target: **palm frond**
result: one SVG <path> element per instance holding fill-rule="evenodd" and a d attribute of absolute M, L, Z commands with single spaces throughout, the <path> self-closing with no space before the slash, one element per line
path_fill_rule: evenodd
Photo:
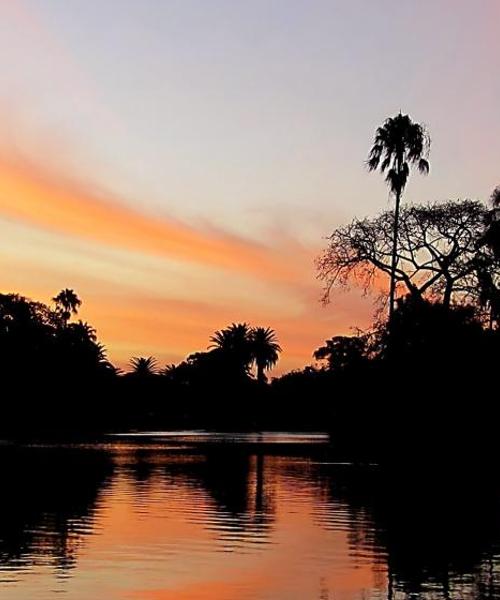
<path fill-rule="evenodd" d="M 424 174 L 428 174 L 430 169 L 430 165 L 427 159 L 421 158 L 418 163 L 418 169 L 420 173 Z"/>

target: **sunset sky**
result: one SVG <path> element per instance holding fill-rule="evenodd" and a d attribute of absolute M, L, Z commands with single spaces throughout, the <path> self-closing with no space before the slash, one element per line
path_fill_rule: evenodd
<path fill-rule="evenodd" d="M 322 308 L 313 263 L 331 229 L 353 217 L 370 215 L 391 205 L 381 176 L 367 173 L 364 164 L 376 126 L 401 109 L 428 126 L 432 137 L 430 177 L 410 179 L 406 201 L 437 201 L 467 197 L 485 200 L 500 179 L 500 1 L 422 0 L 407 3 L 393 0 L 251 0 L 1 0 L 0 5 L 0 262 L 2 292 L 16 291 L 46 302 L 63 287 L 74 288 L 83 300 L 82 317 L 94 325 L 112 360 L 124 367 L 131 356 L 155 355 L 161 364 L 180 361 L 187 353 L 206 348 L 211 332 L 237 320 L 275 328 L 284 350 L 281 372 L 311 362 L 311 353 L 327 337 L 349 332 L 351 326 L 368 326 L 373 304 L 356 292 L 335 296 L 330 306 Z"/>

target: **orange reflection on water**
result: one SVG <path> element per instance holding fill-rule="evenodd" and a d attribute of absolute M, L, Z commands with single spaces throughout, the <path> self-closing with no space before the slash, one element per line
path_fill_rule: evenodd
<path fill-rule="evenodd" d="M 339 598 L 358 598 L 360 590 L 370 590 L 381 584 L 380 572 L 366 557 L 361 558 L 352 552 L 348 529 L 328 530 L 317 520 L 322 499 L 319 490 L 310 489 L 307 473 L 288 459 L 267 456 L 260 468 L 254 456 L 248 462 L 248 473 L 233 473 L 232 468 L 242 468 L 241 464 L 218 465 L 216 469 L 227 469 L 227 474 L 205 472 L 206 458 L 185 459 L 159 460 L 141 473 L 124 470 L 114 483 L 101 514 L 102 534 L 92 540 L 86 551 L 86 555 L 96 555 L 111 562 L 113 569 L 128 571 L 127 564 L 140 566 L 133 577 L 108 589 L 114 597 L 159 600 L 233 600 L 237 598 L 317 598 L 328 589 Z M 224 484 L 235 489 L 225 495 Z"/>
<path fill-rule="evenodd" d="M 328 481 L 323 481 L 315 463 L 308 458 L 254 454 L 237 446 L 223 449 L 213 447 L 204 452 L 167 446 L 145 449 L 132 443 L 107 445 L 105 450 L 91 451 L 81 459 L 72 455 L 62 462 L 52 450 L 36 465 L 36 448 L 25 459 L 39 472 L 50 468 L 51 490 L 42 490 L 36 501 L 41 507 L 39 516 L 25 517 L 26 506 L 19 502 L 20 517 L 12 521 L 27 523 L 30 531 L 19 531 L 20 552 L 24 562 L 3 562 L 1 522 L 0 527 L 0 597 L 4 600 L 47 600 L 62 592 L 70 600 L 103 599 L 118 600 L 262 600 L 291 600 L 339 598 L 345 600 L 376 597 L 385 587 L 384 557 L 368 541 L 372 525 L 367 518 L 354 518 L 347 505 L 332 498 Z M 5 585 L 5 573 L 14 581 Z"/>

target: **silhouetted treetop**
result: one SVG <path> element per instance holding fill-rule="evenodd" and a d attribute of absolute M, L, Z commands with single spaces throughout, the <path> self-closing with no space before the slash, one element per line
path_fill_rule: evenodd
<path fill-rule="evenodd" d="M 422 174 L 427 174 L 429 170 L 428 156 L 430 147 L 430 138 L 424 126 L 412 121 L 408 115 L 404 115 L 400 112 L 397 116 L 386 119 L 382 126 L 377 129 L 367 163 L 369 171 L 378 170 L 385 175 L 386 182 L 395 200 L 395 207 L 392 221 L 391 256 L 389 302 L 389 319 L 391 319 L 395 305 L 397 280 L 396 271 L 398 264 L 399 222 L 400 205 L 410 172 L 410 167 L 415 165 Z"/>
<path fill-rule="evenodd" d="M 359 368 L 363 362 L 367 361 L 369 354 L 368 335 L 356 335 L 354 336 L 336 336 L 326 341 L 325 344 L 316 350 L 313 355 L 316 360 L 321 361 L 325 361 L 328 369 L 333 372 L 339 372 L 349 368 Z"/>
<path fill-rule="evenodd" d="M 401 194 L 406 185 L 410 172 L 410 165 L 416 166 L 419 171 L 424 174 L 429 172 L 428 156 L 430 147 L 430 137 L 425 127 L 418 123 L 413 122 L 409 115 L 398 114 L 394 117 L 388 118 L 381 127 L 377 129 L 372 147 L 367 162 L 368 170 L 373 171 L 378 169 L 386 175 L 386 181 L 394 195 Z"/>
<path fill-rule="evenodd" d="M 56 306 L 56 311 L 60 314 L 62 319 L 66 322 L 68 321 L 72 314 L 76 315 L 80 306 L 82 305 L 82 301 L 78 297 L 74 290 L 66 288 L 53 298 L 53 300 Z"/>
<path fill-rule="evenodd" d="M 242 376 L 250 376 L 252 364 L 255 364 L 257 372 L 257 380 L 262 383 L 266 381 L 265 371 L 270 369 L 277 363 L 281 351 L 275 331 L 268 327 L 252 327 L 247 323 L 233 323 L 229 326 L 216 332 L 210 339 L 211 343 L 210 348 L 225 361 L 229 370 Z"/>
<path fill-rule="evenodd" d="M 257 368 L 257 379 L 261 384 L 266 382 L 265 370 L 271 369 L 279 360 L 279 355 L 282 350 L 277 339 L 276 332 L 270 328 L 256 327 L 250 331 L 250 340 L 252 356 Z"/>
<path fill-rule="evenodd" d="M 149 377 L 156 374 L 157 368 L 157 360 L 152 356 L 147 357 L 133 357 L 130 361 L 130 365 L 132 368 L 132 374 L 137 376 L 144 377 Z"/>
<path fill-rule="evenodd" d="M 60 310 L 15 294 L 0 294 L 0 373 L 5 388 L 15 390 L 15 396 L 8 397 L 4 395 L 0 428 L 26 431 L 31 427 L 41 430 L 56 432 L 60 429 L 68 430 L 77 427 L 82 427 L 85 421 L 90 428 L 96 416 L 89 408 L 93 400 L 89 392 L 99 385 L 104 389 L 117 372 L 107 359 L 105 348 L 97 342 L 96 331 L 88 324 L 83 322 L 69 323 L 65 315 Z M 84 412 L 76 399 L 84 397 L 89 410 Z"/>
<path fill-rule="evenodd" d="M 249 344 L 251 328 L 249 324 L 244 322 L 242 323 L 233 323 L 224 329 L 216 331 L 210 338 L 211 343 L 210 348 L 222 350 L 222 351 L 240 354 L 242 357 L 249 358 L 250 353 Z"/>

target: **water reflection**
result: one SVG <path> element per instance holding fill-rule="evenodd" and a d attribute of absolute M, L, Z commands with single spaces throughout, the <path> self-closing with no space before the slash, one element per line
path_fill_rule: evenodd
<path fill-rule="evenodd" d="M 374 469 L 346 468 L 336 470 L 334 474 L 323 467 L 320 471 L 326 504 L 317 515 L 318 522 L 327 527 L 337 526 L 331 515 L 344 511 L 348 514 L 349 537 L 353 552 L 362 557 L 368 550 L 386 556 L 387 582 L 387 598 L 500 598 L 500 503 L 499 488 L 492 474 L 466 468 L 456 468 L 446 472 L 392 473 Z"/>
<path fill-rule="evenodd" d="M 490 475 L 456 473 L 444 479 L 442 473 L 387 474 L 377 468 L 333 464 L 325 447 L 300 441 L 301 450 L 245 444 L 166 443 L 157 441 L 145 444 L 130 440 L 86 447 L 0 448 L 3 487 L 0 497 L 0 598 L 43 600 L 54 597 L 54 592 L 65 592 L 67 598 L 135 598 L 161 600 L 233 600 L 239 598 L 279 600 L 349 598 L 427 598 L 431 599 L 500 598 L 500 532 L 498 488 Z"/>
<path fill-rule="evenodd" d="M 193 494 L 201 492 L 207 505 L 201 514 L 193 515 L 193 519 L 201 520 L 204 527 L 215 534 L 217 538 L 226 542 L 225 549 L 228 550 L 243 543 L 266 543 L 274 517 L 272 482 L 265 474 L 265 455 L 261 452 L 253 454 L 246 449 L 215 445 L 203 449 L 203 453 L 159 454 L 152 456 L 151 451 L 146 448 L 140 448 L 134 451 L 130 461 L 122 462 L 122 467 L 135 481 L 137 497 L 143 499 L 148 490 L 177 490 L 181 488 L 192 490 Z"/>
<path fill-rule="evenodd" d="M 74 567 L 78 548 L 85 537 L 92 532 L 100 490 L 109 482 L 112 472 L 112 462 L 107 452 L 79 449 L 43 448 L 37 449 L 3 447 L 0 454 L 2 469 L 2 492 L 0 496 L 0 563 L 5 570 L 21 570 L 31 565 L 50 564 L 63 571 Z"/>

